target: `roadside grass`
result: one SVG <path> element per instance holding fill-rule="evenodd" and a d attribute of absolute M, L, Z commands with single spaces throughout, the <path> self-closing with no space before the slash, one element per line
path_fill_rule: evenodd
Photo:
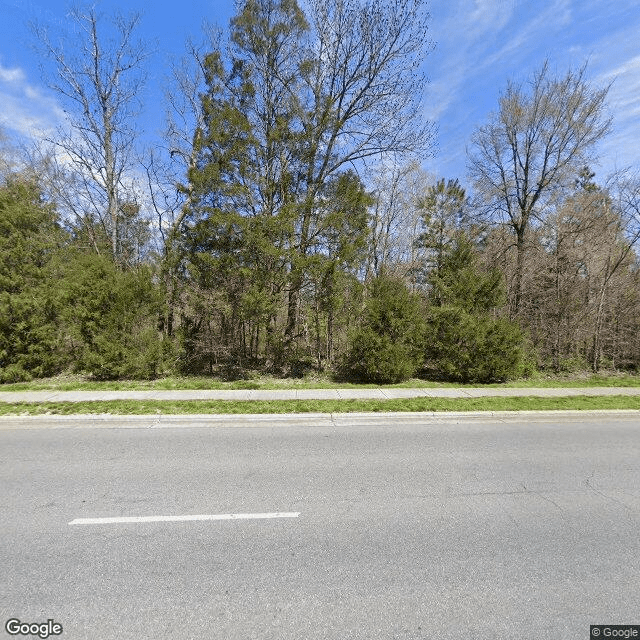
<path fill-rule="evenodd" d="M 640 396 L 576 396 L 551 398 L 529 397 L 502 398 L 498 397 L 472 398 L 423 398 L 380 400 L 337 400 L 227 401 L 214 400 L 166 401 L 155 400 L 145 401 L 129 400 L 107 401 L 23 403 L 0 403 L 0 415 L 56 415 L 89 414 L 137 415 L 156 414 L 265 414 L 294 413 L 410 412 L 489 411 L 628 409 L 640 410 Z"/>
<path fill-rule="evenodd" d="M 555 388 L 624 387 L 640 387 L 640 375 L 618 374 L 591 375 L 587 374 L 563 375 L 553 375 L 537 374 L 531 377 L 503 383 L 483 384 L 466 384 L 432 381 L 414 378 L 402 383 L 387 385 L 363 384 L 336 381 L 327 375 L 317 375 L 300 378 L 280 378 L 263 375 L 254 378 L 229 381 L 214 377 L 192 376 L 180 377 L 176 376 L 147 381 L 135 380 L 108 381 L 100 382 L 91 380 L 79 375 L 63 375 L 51 378 L 8 384 L 0 384 L 0 391 L 27 391 L 48 390 L 65 391 L 88 390 L 102 391 L 107 390 L 259 390 L 296 389 L 375 388 L 457 388 L 472 387 L 495 388 Z"/>

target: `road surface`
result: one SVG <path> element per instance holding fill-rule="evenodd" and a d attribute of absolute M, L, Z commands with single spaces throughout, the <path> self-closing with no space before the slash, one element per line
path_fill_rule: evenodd
<path fill-rule="evenodd" d="M 630 414 L 587 414 L 558 417 L 531 414 L 524 417 L 492 418 L 371 416 L 347 423 L 276 418 L 209 427 L 206 418 L 62 418 L 3 419 L 0 423 L 0 476 L 2 515 L 0 522 L 0 566 L 2 627 L 10 617 L 28 622 L 55 621 L 63 626 L 62 639 L 368 639 L 588 639 L 590 624 L 640 624 L 640 419 Z"/>

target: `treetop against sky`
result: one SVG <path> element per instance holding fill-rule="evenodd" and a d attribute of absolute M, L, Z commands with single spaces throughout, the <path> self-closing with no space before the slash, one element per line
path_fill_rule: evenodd
<path fill-rule="evenodd" d="M 580 67 L 588 60 L 588 79 L 599 87 L 613 83 L 607 99 L 613 120 L 613 131 L 600 145 L 601 166 L 595 168 L 599 175 L 630 166 L 638 166 L 640 151 L 634 142 L 640 137 L 640 57 L 636 46 L 640 23 L 640 6 L 636 1 L 613 4 L 607 0 L 544 0 L 534 4 L 523 0 L 456 0 L 431 2 L 430 37 L 435 45 L 423 68 L 430 81 L 424 97 L 424 117 L 438 124 L 438 152 L 423 161 L 423 167 L 437 176 L 466 178 L 466 152 L 474 127 L 485 122 L 490 112 L 496 110 L 499 96 L 509 78 L 525 79 L 547 59 L 560 74 L 569 67 Z M 46 87 L 39 70 L 40 62 L 28 24 L 34 21 L 53 31 L 69 29 L 69 4 L 60 0 L 36 1 L 0 0 L 0 125 L 17 134 L 33 138 L 63 122 L 66 116 L 56 96 Z M 235 11 L 233 0 L 194 0 L 186 5 L 159 0 L 150 11 L 142 0 L 120 1 L 102 0 L 96 10 L 110 16 L 116 9 L 126 13 L 140 11 L 143 15 L 137 36 L 154 43 L 155 54 L 149 62 L 141 123 L 145 140 L 151 140 L 164 129 L 164 86 L 169 73 L 169 61 L 184 56 L 186 38 L 201 39 L 201 24 L 206 20 L 225 28 Z"/>

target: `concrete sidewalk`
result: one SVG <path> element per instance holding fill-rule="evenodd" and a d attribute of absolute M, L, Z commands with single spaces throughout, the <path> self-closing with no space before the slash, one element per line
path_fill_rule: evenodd
<path fill-rule="evenodd" d="M 157 390 L 141 391 L 125 390 L 103 391 L 49 391 L 0 392 L 0 402 L 14 403 L 105 401 L 118 400 L 315 400 L 375 399 L 380 400 L 411 398 L 467 398 L 490 397 L 561 397 L 584 396 L 640 395 L 640 387 L 592 387 L 588 388 L 454 388 L 330 389 L 256 390 Z"/>

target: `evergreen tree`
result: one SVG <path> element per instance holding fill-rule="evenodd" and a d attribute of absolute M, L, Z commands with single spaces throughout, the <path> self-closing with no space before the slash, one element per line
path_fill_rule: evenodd
<path fill-rule="evenodd" d="M 453 245 L 443 258 L 441 268 L 432 271 L 429 279 L 431 303 L 426 342 L 426 365 L 444 378 L 462 382 L 485 382 L 500 381 L 523 374 L 524 369 L 523 334 L 516 323 L 500 317 L 495 313 L 504 305 L 506 297 L 501 275 L 496 269 L 485 274 L 478 267 L 472 244 L 464 232 L 457 231 Z"/>
<path fill-rule="evenodd" d="M 351 337 L 350 344 L 342 365 L 343 374 L 360 381 L 383 383 L 395 383 L 412 377 L 421 367 L 424 357 L 424 315 L 420 298 L 409 291 L 402 280 L 382 274 L 372 281 L 361 324 Z"/>
<path fill-rule="evenodd" d="M 157 325 L 161 309 L 161 302 L 157 285 L 153 283 L 151 269 L 143 266 L 123 272 L 110 258 L 91 253 L 79 253 L 74 255 L 70 250 L 58 284 L 60 313 L 66 349 L 72 357 L 73 366 L 77 371 L 89 373 L 98 380 L 125 378 L 154 379 L 163 369 L 163 345 Z"/>
<path fill-rule="evenodd" d="M 64 234 L 57 220 L 55 209 L 44 201 L 39 187 L 34 179 L 26 175 L 10 175 L 0 187 L 0 381 L 15 381 L 33 376 L 47 376 L 59 371 L 65 360 L 58 341 L 58 318 L 54 291 L 51 285 L 56 279 L 56 257 L 64 238 Z"/>
<path fill-rule="evenodd" d="M 459 230 L 452 234 L 450 245 L 443 250 L 439 268 L 431 271 L 428 280 L 430 288 L 430 300 L 433 305 L 441 307 L 446 306 L 459 307 L 468 312 L 475 313 L 487 312 L 505 305 L 506 299 L 502 276 L 496 268 L 484 273 L 479 267 L 473 244 L 465 232 Z"/>
<path fill-rule="evenodd" d="M 366 254 L 367 241 L 370 235 L 369 223 L 370 217 L 369 209 L 374 199 L 366 192 L 360 179 L 353 171 L 346 171 L 329 180 L 322 191 L 316 210 L 317 214 L 316 232 L 310 252 L 308 269 L 314 292 L 313 314 L 315 323 L 318 365 L 324 359 L 333 364 L 336 336 L 339 331 L 336 320 L 340 319 L 343 326 L 347 323 L 347 316 L 354 310 L 345 306 L 350 283 L 357 283 L 357 274 L 362 269 Z M 322 323 L 325 327 L 324 332 L 320 328 Z"/>
<path fill-rule="evenodd" d="M 465 191 L 460 185 L 458 180 L 447 180 L 441 179 L 436 184 L 429 187 L 425 196 L 418 201 L 418 208 L 421 214 L 421 219 L 423 230 L 416 242 L 417 246 L 426 250 L 425 258 L 427 273 L 433 270 L 439 271 L 442 267 L 447 253 L 455 244 L 455 234 L 465 214 L 465 209 L 467 202 Z"/>

